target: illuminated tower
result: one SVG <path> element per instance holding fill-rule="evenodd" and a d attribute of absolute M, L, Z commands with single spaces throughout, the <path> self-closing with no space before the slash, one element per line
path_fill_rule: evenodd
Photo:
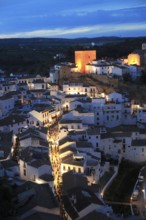
<path fill-rule="evenodd" d="M 136 53 L 135 54 L 133 53 L 131 54 L 129 54 L 128 57 L 128 65 L 134 65 L 132 64 L 141 65 L 140 61 L 141 59 L 140 60 L 140 55 Z"/>
<path fill-rule="evenodd" d="M 75 51 L 75 64 L 77 65 L 78 69 L 79 72 L 84 73 L 85 73 L 85 68 L 86 64 L 90 63 L 92 60 L 96 60 L 96 51 L 94 50 L 88 50 L 86 51 Z"/>

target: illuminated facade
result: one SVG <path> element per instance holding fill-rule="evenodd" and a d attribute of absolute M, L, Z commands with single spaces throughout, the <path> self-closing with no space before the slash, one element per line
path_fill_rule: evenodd
<path fill-rule="evenodd" d="M 129 54 L 128 57 L 128 65 L 132 65 L 135 64 L 139 66 L 141 65 L 140 61 L 141 59 L 139 54 Z"/>
<path fill-rule="evenodd" d="M 86 64 L 90 63 L 92 60 L 96 60 L 96 51 L 94 50 L 89 50 L 87 51 L 75 51 L 75 62 L 78 68 L 78 71 L 82 73 L 86 73 L 86 69 L 85 68 Z"/>

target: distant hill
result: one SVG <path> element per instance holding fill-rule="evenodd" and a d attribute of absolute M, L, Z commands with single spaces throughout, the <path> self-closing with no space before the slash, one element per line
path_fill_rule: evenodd
<path fill-rule="evenodd" d="M 16 38 L 4 39 L 0 39 L 0 46 L 9 45 L 44 45 L 51 45 L 49 46 L 56 45 L 62 45 L 62 44 L 66 45 L 70 45 L 70 46 L 78 44 L 83 44 L 87 43 L 88 44 L 92 42 L 99 43 L 117 42 L 119 42 L 125 40 L 125 38 L 115 37 L 98 37 L 96 38 L 78 38 L 74 39 L 58 38 Z"/>

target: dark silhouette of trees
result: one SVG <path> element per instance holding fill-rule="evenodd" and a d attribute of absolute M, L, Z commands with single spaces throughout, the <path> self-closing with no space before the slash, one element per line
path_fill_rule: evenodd
<path fill-rule="evenodd" d="M 141 78 L 140 79 L 141 83 L 146 84 L 146 70 L 142 70 Z"/>
<path fill-rule="evenodd" d="M 8 216 L 12 208 L 12 191 L 11 186 L 10 188 L 7 184 L 4 184 L 0 185 L 0 219 L 6 219 Z"/>

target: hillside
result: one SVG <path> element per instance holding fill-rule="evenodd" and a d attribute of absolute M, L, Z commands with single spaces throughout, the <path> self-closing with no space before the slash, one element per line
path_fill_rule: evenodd
<path fill-rule="evenodd" d="M 146 86 L 141 84 L 137 84 L 133 82 L 123 82 L 123 81 L 118 79 L 110 78 L 104 75 L 91 75 L 93 76 L 87 75 L 82 75 L 78 73 L 74 73 L 69 77 L 69 81 L 72 82 L 82 82 L 89 85 L 93 85 L 97 87 L 100 92 L 110 93 L 114 91 L 121 92 L 129 96 L 130 99 L 133 100 L 138 103 L 142 104 L 146 103 Z M 64 81 L 60 82 L 62 84 L 63 82 Z"/>
<path fill-rule="evenodd" d="M 122 56 L 126 56 L 134 50 L 136 49 L 140 49 L 143 42 L 146 42 L 146 37 L 132 38 L 107 37 L 106 37 L 100 37 L 96 38 L 80 38 L 74 39 L 52 38 L 46 38 L 14 39 L 0 39 L 0 68 L 3 68 L 8 74 L 18 72 L 26 72 L 34 75 L 38 74 L 49 75 L 49 68 L 58 62 L 65 61 L 69 61 L 74 62 L 74 50 L 80 50 L 93 49 L 97 51 L 97 59 L 105 57 L 109 57 L 118 58 Z M 53 58 L 57 53 L 61 53 L 65 54 L 65 58 L 61 60 L 54 60 Z M 94 42 L 94 46 L 90 43 Z"/>

